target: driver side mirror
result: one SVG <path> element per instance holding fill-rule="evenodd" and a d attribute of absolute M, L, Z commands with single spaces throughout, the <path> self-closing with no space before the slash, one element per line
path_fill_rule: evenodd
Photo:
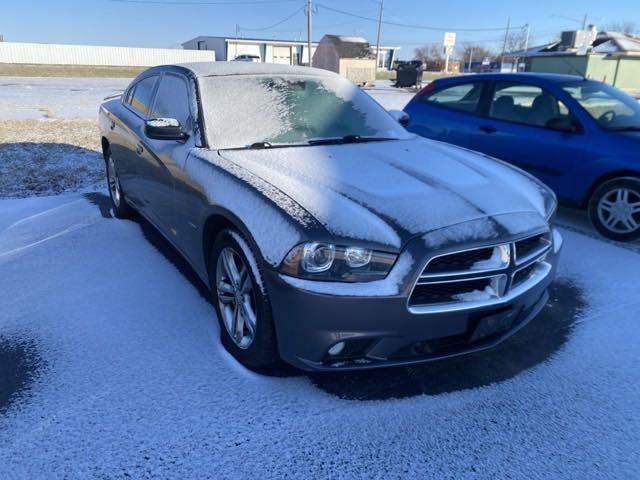
<path fill-rule="evenodd" d="M 145 124 L 145 133 L 148 138 L 160 140 L 175 140 L 179 141 L 184 140 L 189 137 L 184 131 L 178 120 L 170 118 L 157 118 L 155 119 L 147 120 Z"/>
<path fill-rule="evenodd" d="M 545 126 L 551 129 L 568 133 L 576 133 L 581 131 L 581 128 L 577 121 L 570 117 L 565 116 L 561 117 L 556 117 L 551 119 L 547 122 Z"/>
<path fill-rule="evenodd" d="M 389 110 L 389 114 L 400 124 L 404 127 L 408 126 L 410 118 L 408 114 L 406 112 L 399 110 Z"/>

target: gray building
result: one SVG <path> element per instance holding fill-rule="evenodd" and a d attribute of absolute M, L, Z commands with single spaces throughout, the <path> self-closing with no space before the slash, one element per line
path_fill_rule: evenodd
<path fill-rule="evenodd" d="M 258 56 L 261 62 L 297 65 L 309 63 L 309 54 L 306 41 L 290 40 L 283 40 L 214 36 L 199 36 L 182 43 L 183 48 L 189 50 L 215 50 L 216 61 L 231 61 L 241 55 L 253 55 Z M 399 46 L 381 46 L 378 64 L 378 70 L 388 70 L 392 68 Z M 318 43 L 314 42 L 312 46 L 311 58 L 312 58 Z"/>

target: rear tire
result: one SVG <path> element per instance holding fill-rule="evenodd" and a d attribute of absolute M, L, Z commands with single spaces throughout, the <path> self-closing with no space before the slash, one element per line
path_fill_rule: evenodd
<path fill-rule="evenodd" d="M 640 179 L 635 177 L 622 177 L 607 181 L 598 187 L 591 196 L 588 206 L 588 213 L 592 224 L 604 237 L 619 241 L 631 241 L 640 238 Z"/>
<path fill-rule="evenodd" d="M 116 166 L 110 151 L 107 151 L 105 164 L 106 168 L 107 183 L 113 212 L 116 217 L 122 219 L 130 218 L 132 214 L 132 210 L 126 201 L 125 195 L 121 187 L 119 178 L 117 172 Z"/>
<path fill-rule="evenodd" d="M 211 288 L 211 297 L 214 304 L 220 325 L 221 343 L 240 363 L 250 368 L 264 368 L 272 366 L 279 361 L 277 342 L 269 298 L 262 280 L 259 264 L 248 242 L 235 230 L 224 230 L 217 236 L 211 251 L 209 265 L 209 276 Z"/>

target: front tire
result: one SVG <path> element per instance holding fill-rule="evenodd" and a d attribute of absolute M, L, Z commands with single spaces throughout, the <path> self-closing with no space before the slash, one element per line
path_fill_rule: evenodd
<path fill-rule="evenodd" d="M 126 201 L 124 193 L 121 187 L 114 160 L 109 150 L 106 156 L 106 173 L 109 192 L 113 212 L 116 217 L 122 219 L 130 218 L 132 211 Z"/>
<path fill-rule="evenodd" d="M 275 330 L 269 300 L 256 257 L 248 243 L 236 230 L 224 230 L 219 234 L 211 250 L 209 265 L 209 274 L 212 300 L 214 304 L 220 325 L 221 342 L 229 352 L 241 363 L 250 368 L 265 368 L 276 364 L 279 359 Z"/>
<path fill-rule="evenodd" d="M 622 177 L 607 181 L 598 187 L 590 198 L 588 209 L 590 219 L 595 228 L 603 235 L 608 238 L 619 241 L 631 241 L 640 238 L 640 179 L 633 177 Z"/>

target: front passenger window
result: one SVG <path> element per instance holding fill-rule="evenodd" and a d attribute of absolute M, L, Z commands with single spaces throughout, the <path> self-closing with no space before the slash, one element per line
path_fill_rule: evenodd
<path fill-rule="evenodd" d="M 553 95 L 539 87 L 515 82 L 497 82 L 495 88 L 490 107 L 489 116 L 494 119 L 535 126 L 551 128 L 553 124 L 559 120 L 569 121 L 569 112 L 565 105 Z"/>
<path fill-rule="evenodd" d="M 170 74 L 165 74 L 161 80 L 156 97 L 150 118 L 172 118 L 178 120 L 185 131 L 191 130 L 191 119 L 190 106 L 187 83 L 180 77 Z"/>

